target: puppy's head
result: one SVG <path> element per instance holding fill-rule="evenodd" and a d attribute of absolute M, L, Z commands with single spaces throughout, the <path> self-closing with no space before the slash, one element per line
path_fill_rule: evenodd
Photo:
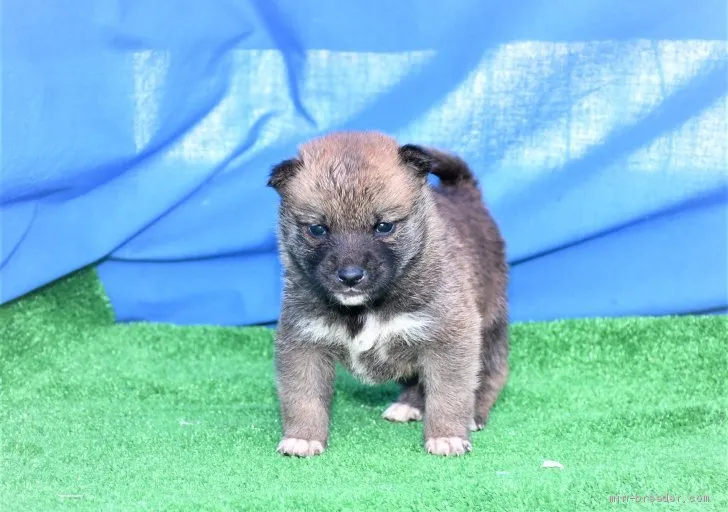
<path fill-rule="evenodd" d="M 279 235 L 285 263 L 306 277 L 318 293 L 344 306 L 361 306 L 376 300 L 386 293 L 393 283 L 421 252 L 426 237 L 426 220 L 430 207 L 425 195 L 430 159 L 425 150 L 413 145 L 399 146 L 393 138 L 377 133 L 334 133 L 301 145 L 297 157 L 283 162 L 272 168 L 269 183 L 281 196 Z"/>

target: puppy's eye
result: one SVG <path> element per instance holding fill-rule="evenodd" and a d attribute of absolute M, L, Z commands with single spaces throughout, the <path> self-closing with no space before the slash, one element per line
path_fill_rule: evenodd
<path fill-rule="evenodd" d="M 320 238 L 326 236 L 328 233 L 328 229 L 325 225 L 317 224 L 308 226 L 308 230 L 311 235 L 316 238 Z"/>
<path fill-rule="evenodd" d="M 374 229 L 376 235 L 386 235 L 391 233 L 394 229 L 394 223 L 382 222 L 376 225 Z"/>

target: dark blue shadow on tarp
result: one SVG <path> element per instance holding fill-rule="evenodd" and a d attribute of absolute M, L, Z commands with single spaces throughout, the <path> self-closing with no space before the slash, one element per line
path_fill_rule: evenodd
<path fill-rule="evenodd" d="M 264 185 L 271 165 L 293 154 L 298 142 L 335 129 L 379 129 L 406 141 L 433 145 L 462 153 L 479 175 L 489 204 L 507 238 L 512 267 L 511 299 L 513 320 L 724 311 L 728 304 L 728 169 L 726 4 L 716 0 L 688 3 L 679 0 L 507 2 L 461 0 L 447 5 L 407 1 L 333 5 L 333 0 L 301 1 L 228 0 L 211 3 L 182 0 L 127 4 L 105 0 L 78 0 L 72 7 L 33 0 L 9 0 L 2 3 L 2 138 L 0 204 L 0 298 L 4 303 L 88 264 L 96 263 L 119 320 L 168 321 L 178 323 L 254 324 L 276 321 L 280 302 L 280 269 L 273 239 L 278 197 Z"/>

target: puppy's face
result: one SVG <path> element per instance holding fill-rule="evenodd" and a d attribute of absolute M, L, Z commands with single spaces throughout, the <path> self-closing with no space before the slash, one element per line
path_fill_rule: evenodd
<path fill-rule="evenodd" d="M 427 157 L 420 149 L 409 145 L 401 147 L 391 138 L 374 133 L 339 133 L 309 142 L 301 147 L 297 158 L 279 164 L 272 172 L 270 183 L 282 196 L 279 230 L 280 244 L 285 264 L 306 277 L 318 293 L 344 306 L 364 305 L 381 297 L 421 251 L 426 231 L 427 202 L 423 200 L 423 191 L 426 187 Z"/>

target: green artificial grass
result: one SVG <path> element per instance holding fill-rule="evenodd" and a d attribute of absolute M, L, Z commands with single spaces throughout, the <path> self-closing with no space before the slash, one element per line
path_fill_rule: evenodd
<path fill-rule="evenodd" d="M 366 387 L 341 371 L 337 381 L 329 451 L 314 459 L 285 458 L 275 453 L 280 427 L 272 370 L 272 331 L 262 328 L 181 327 L 149 324 L 116 325 L 94 273 L 85 270 L 0 310 L 1 417 L 0 509 L 6 511 L 91 510 L 497 510 L 611 510 L 617 507 L 670 507 L 662 503 L 610 503 L 610 495 L 681 497 L 670 509 L 728 510 L 728 461 L 726 419 L 727 338 L 725 317 L 634 318 L 513 325 L 512 331 L 512 377 L 485 430 L 473 436 L 474 451 L 465 457 L 444 459 L 426 455 L 421 448 L 421 424 L 390 424 L 380 418 L 381 411 L 395 395 L 395 386 Z M 565 469 L 540 467 L 546 459 L 560 462 Z M 708 496 L 709 502 L 688 503 L 689 496 Z"/>

